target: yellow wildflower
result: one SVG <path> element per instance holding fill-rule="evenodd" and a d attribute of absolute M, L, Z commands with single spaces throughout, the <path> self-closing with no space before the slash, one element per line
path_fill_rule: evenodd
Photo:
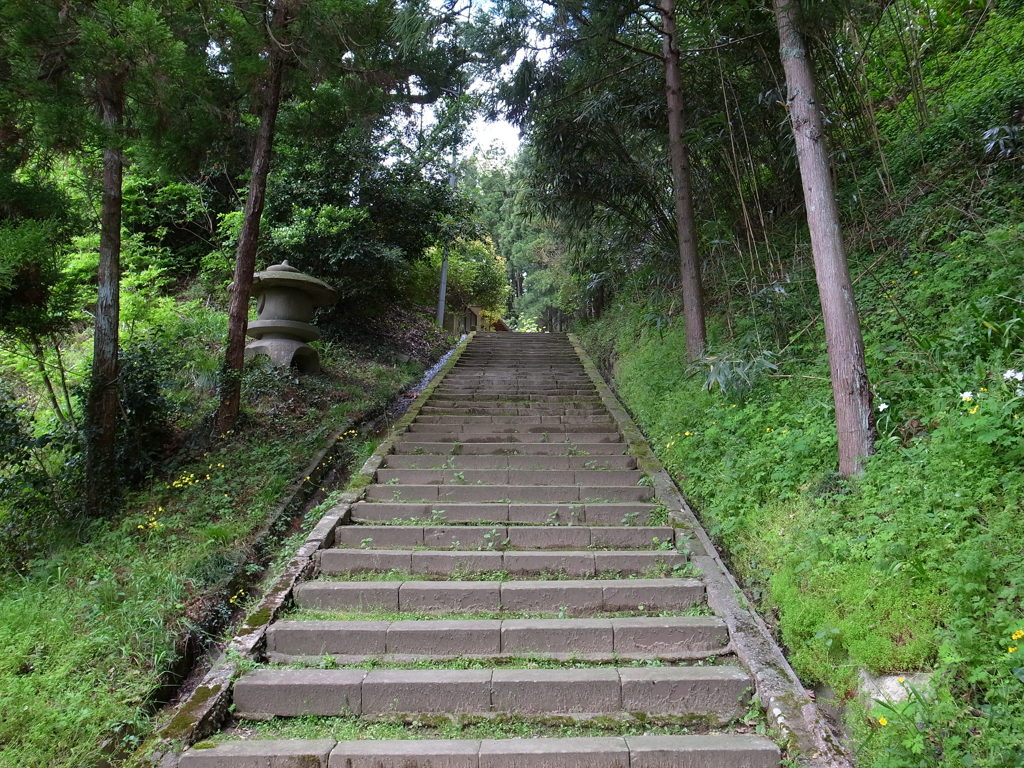
<path fill-rule="evenodd" d="M 1011 634 L 1011 639 L 1015 640 L 1019 640 L 1024 638 L 1024 630 L 1018 630 Z"/>
<path fill-rule="evenodd" d="M 878 720 L 878 724 L 883 727 L 888 725 L 888 720 L 884 717 L 879 717 Z"/>

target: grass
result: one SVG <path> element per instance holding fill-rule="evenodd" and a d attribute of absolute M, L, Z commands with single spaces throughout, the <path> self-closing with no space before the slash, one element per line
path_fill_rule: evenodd
<path fill-rule="evenodd" d="M 518 581 L 552 581 L 618 580 L 668 578 L 695 578 L 701 575 L 699 570 L 690 563 L 674 564 L 658 563 L 645 568 L 641 573 L 623 575 L 620 571 L 608 570 L 594 574 L 574 575 L 562 570 L 541 572 L 537 574 L 512 574 L 503 570 L 487 570 L 455 569 L 451 574 L 432 574 L 412 573 L 396 569 L 385 571 L 370 571 L 348 574 L 321 574 L 319 581 L 340 582 L 384 582 L 429 581 L 443 582 L 460 581 L 493 581 L 497 582 Z"/>
<path fill-rule="evenodd" d="M 269 512 L 332 430 L 352 422 L 414 381 L 421 368 L 414 364 L 397 366 L 344 356 L 344 371 L 306 379 L 301 386 L 269 373 L 249 383 L 249 421 L 240 431 L 214 443 L 204 455 L 186 461 L 133 495 L 118 518 L 94 523 L 83 531 L 54 531 L 53 549 L 24 564 L 23 574 L 5 574 L 0 585 L 0 641 L 6 651 L 0 659 L 0 694 L 4 714 L 0 721 L 0 767 L 47 766 L 58 768 L 106 765 L 105 749 L 130 749 L 151 732 L 149 697 L 173 676 L 184 632 L 200 622 L 214 640 L 250 598 L 243 587 L 263 569 L 246 561 L 253 551 L 241 545 L 264 524 Z M 350 435 L 351 448 L 333 457 L 342 464 L 367 452 L 359 437 Z M 288 539 L 296 547 L 302 535 Z"/>
<path fill-rule="evenodd" d="M 564 612 L 542 613 L 514 611 L 488 612 L 453 612 L 443 613 L 407 612 L 376 610 L 344 611 L 328 611 L 304 609 L 294 609 L 281 617 L 282 620 L 306 621 L 397 621 L 420 620 L 493 620 L 516 619 L 558 619 L 567 618 Z M 644 616 L 665 618 L 703 616 L 710 616 L 714 614 L 706 603 L 699 603 L 684 611 L 652 611 L 640 610 L 604 612 L 594 615 L 598 618 L 632 618 Z"/>
<path fill-rule="evenodd" d="M 930 768 L 943 765 L 1004 766 L 1024 764 L 1024 642 L 1024 541 L 1020 535 L 1024 503 L 1024 394 L 1013 375 L 1024 367 L 1024 234 L 1020 166 L 975 165 L 972 158 L 935 147 L 928 162 L 896 195 L 864 214 L 871 224 L 847 226 L 853 273 L 866 276 L 857 291 L 878 430 L 877 450 L 862 476 L 846 481 L 835 474 L 836 441 L 827 363 L 810 265 L 793 252 L 793 233 L 780 233 L 773 247 L 787 256 L 787 289 L 765 308 L 762 296 L 710 297 L 709 355 L 719 362 L 712 379 L 707 365 L 685 366 L 677 352 L 686 345 L 680 319 L 653 329 L 650 317 L 665 317 L 665 305 L 623 301 L 580 333 L 594 358 L 612 362 L 616 388 L 746 585 L 772 623 L 805 684 L 823 683 L 839 693 L 862 765 L 868 768 Z M 858 699 L 858 674 L 863 669 L 874 674 L 932 673 L 931 683 L 902 703 Z M 1021 19 L 989 21 L 1001 47 L 1020 48 Z M 750 376 L 760 360 L 779 366 Z M 973 117 L 949 107 L 948 120 Z M 978 87 L 974 79 L 955 83 L 958 90 Z M 1010 78 L 1006 69 L 985 76 Z"/>
<path fill-rule="evenodd" d="M 308 669 L 312 667 L 321 669 L 444 670 L 531 669 L 585 669 L 655 667 L 687 667 L 710 666 L 735 663 L 735 659 L 716 656 L 679 662 L 654 658 L 628 660 L 611 657 L 605 660 L 595 661 L 576 658 L 555 659 L 538 654 L 525 656 L 432 658 L 399 661 L 378 657 L 370 657 L 355 663 L 339 663 L 329 654 L 318 658 L 314 665 L 302 662 L 290 663 L 266 664 L 259 668 L 272 669 Z"/>
<path fill-rule="evenodd" d="M 259 723 L 245 722 L 221 734 L 210 744 L 242 738 L 255 739 L 312 739 L 325 738 L 339 740 L 477 739 L 528 738 L 548 737 L 557 738 L 643 735 L 685 735 L 718 731 L 699 718 L 654 717 L 636 714 L 617 717 L 598 717 L 585 720 L 553 716 L 532 718 L 521 716 L 497 715 L 489 717 L 467 716 L 448 717 L 423 715 L 406 718 L 385 718 L 375 719 L 346 716 L 334 718 L 317 717 L 281 718 Z M 740 724 L 753 726 L 757 721 L 749 716 Z M 729 732 L 734 724 L 720 730 Z"/>

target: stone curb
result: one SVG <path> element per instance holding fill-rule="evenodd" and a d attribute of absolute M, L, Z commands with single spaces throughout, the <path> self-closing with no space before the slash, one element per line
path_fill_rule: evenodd
<path fill-rule="evenodd" d="M 216 730 L 222 722 L 230 703 L 234 679 L 238 676 L 240 660 L 255 660 L 269 626 L 292 595 L 295 584 L 315 574 L 317 551 L 332 546 L 334 528 L 350 515 L 351 505 L 362 496 L 362 490 L 342 492 L 338 504 L 329 510 L 315 526 L 280 576 L 245 620 L 238 632 L 191 695 L 178 705 L 170 721 L 158 732 L 157 741 L 145 743 L 136 754 L 149 754 L 148 762 L 160 768 L 176 768 L 182 750 Z M 368 475 L 371 481 L 383 457 L 390 451 L 395 439 L 416 416 L 428 396 L 458 359 L 475 333 L 471 333 L 460 340 L 451 353 L 447 362 L 435 374 L 428 386 L 395 424 L 370 458 L 353 477 Z M 349 424 L 333 433 L 324 448 L 317 452 L 297 480 L 285 490 L 286 498 L 280 509 L 286 508 L 306 483 L 318 482 L 328 469 L 324 461 L 336 448 Z"/>
<path fill-rule="evenodd" d="M 836 733 L 818 709 L 776 643 L 763 619 L 747 604 L 740 587 L 726 567 L 714 544 L 700 523 L 681 492 L 651 448 L 648 441 L 597 368 L 574 334 L 567 335 L 604 403 L 618 425 L 641 469 L 652 478 L 657 498 L 668 505 L 671 518 L 692 535 L 691 549 L 694 564 L 703 570 L 709 606 L 729 625 L 732 649 L 754 678 L 757 693 L 770 719 L 803 766 L 810 768 L 852 768 L 853 763 Z"/>

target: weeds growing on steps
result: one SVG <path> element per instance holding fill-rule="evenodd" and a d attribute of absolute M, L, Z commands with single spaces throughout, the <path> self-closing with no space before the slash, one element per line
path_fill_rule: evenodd
<path fill-rule="evenodd" d="M 593 717 L 585 720 L 564 716 L 527 717 L 510 715 L 474 716 L 417 715 L 370 718 L 349 716 L 280 718 L 264 722 L 247 722 L 238 724 L 207 742 L 200 742 L 198 748 L 236 739 L 334 739 L 340 741 L 354 740 L 429 739 L 496 739 L 545 737 L 556 738 L 642 735 L 678 735 L 706 733 L 713 729 L 700 717 L 659 717 L 632 713 L 620 716 Z M 741 728 L 749 732 L 767 734 L 767 727 L 759 711 L 752 708 L 744 717 L 720 729 L 726 732 L 730 729 Z"/>

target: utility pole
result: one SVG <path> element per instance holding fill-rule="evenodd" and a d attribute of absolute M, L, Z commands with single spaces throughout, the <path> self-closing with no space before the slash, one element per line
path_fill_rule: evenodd
<path fill-rule="evenodd" d="M 447 238 L 442 246 L 442 259 L 439 294 L 436 315 L 436 323 L 439 328 L 443 328 L 445 316 L 448 273 L 449 263 L 450 242 Z M 453 196 L 456 188 L 456 173 L 457 149 L 453 148 L 452 159 L 449 172 L 449 183 Z M 456 99 L 461 98 L 461 86 L 454 94 Z"/>
<path fill-rule="evenodd" d="M 442 257 L 439 296 L 437 307 L 436 322 L 439 328 L 443 326 L 445 315 L 450 243 L 446 238 L 442 248 Z M 454 191 L 456 185 L 455 158 L 453 154 L 452 165 L 449 174 L 449 183 L 452 190 Z"/>

